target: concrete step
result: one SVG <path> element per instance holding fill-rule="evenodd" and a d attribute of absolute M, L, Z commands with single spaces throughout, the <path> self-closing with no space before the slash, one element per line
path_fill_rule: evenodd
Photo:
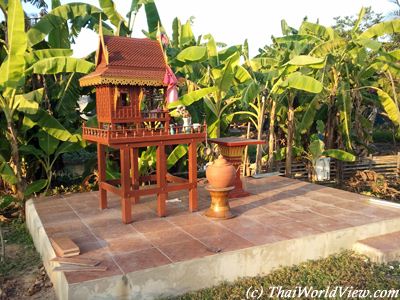
<path fill-rule="evenodd" d="M 398 232 L 390 233 L 361 240 L 354 244 L 353 249 L 356 252 L 360 254 L 365 255 L 375 262 L 384 263 L 393 261 L 400 260 L 400 231 Z"/>

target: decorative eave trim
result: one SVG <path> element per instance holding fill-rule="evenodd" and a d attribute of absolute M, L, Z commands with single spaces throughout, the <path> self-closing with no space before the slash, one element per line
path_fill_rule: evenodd
<path fill-rule="evenodd" d="M 80 86 L 90 86 L 105 85 L 109 84 L 114 85 L 129 85 L 150 86 L 159 86 L 166 87 L 167 85 L 163 83 L 164 82 L 158 80 L 138 79 L 133 78 L 115 77 L 107 77 L 95 76 L 93 77 L 84 77 L 79 80 L 80 84 Z"/>

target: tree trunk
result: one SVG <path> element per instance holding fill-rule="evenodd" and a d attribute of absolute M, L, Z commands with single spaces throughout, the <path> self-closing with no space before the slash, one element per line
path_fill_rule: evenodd
<path fill-rule="evenodd" d="M 243 177 L 247 176 L 248 173 L 249 165 L 248 148 L 248 146 L 246 146 L 244 152 L 244 163 L 243 167 L 242 174 Z M 247 130 L 246 137 L 248 139 L 250 138 L 250 134 L 251 122 L 248 122 L 247 126 Z"/>
<path fill-rule="evenodd" d="M 326 135 L 325 139 L 326 149 L 333 149 L 334 147 L 334 126 L 333 126 L 335 118 L 335 111 L 332 104 L 332 99 L 330 99 L 331 104 L 330 102 L 328 109 L 328 118 L 326 126 Z"/>
<path fill-rule="evenodd" d="M 22 177 L 22 171 L 19 154 L 18 147 L 17 135 L 12 120 L 9 120 L 7 123 L 8 130 L 10 135 L 10 140 L 9 140 L 11 147 L 11 153 L 12 161 L 15 167 L 15 170 L 17 181 L 16 185 L 17 189 L 17 198 L 21 201 L 25 200 L 24 199 L 24 190 L 25 186 Z"/>
<path fill-rule="evenodd" d="M 289 96 L 289 100 L 288 115 L 288 125 L 287 138 L 286 155 L 286 159 L 285 174 L 287 177 L 291 177 L 292 157 L 293 140 L 294 128 L 294 113 L 293 102 L 291 98 L 291 96 Z"/>
<path fill-rule="evenodd" d="M 260 114 L 258 117 L 257 139 L 262 141 L 262 135 L 265 118 L 265 98 L 263 95 L 261 105 Z M 255 173 L 258 174 L 261 172 L 262 162 L 263 145 L 257 145 L 256 152 L 256 168 Z"/>
<path fill-rule="evenodd" d="M 273 153 L 275 149 L 275 121 L 276 105 L 276 101 L 273 99 L 271 99 L 271 109 L 270 114 L 269 131 L 269 135 L 268 144 L 269 142 L 268 149 L 268 164 L 267 169 L 268 167 L 268 172 L 272 172 L 273 158 Z"/>

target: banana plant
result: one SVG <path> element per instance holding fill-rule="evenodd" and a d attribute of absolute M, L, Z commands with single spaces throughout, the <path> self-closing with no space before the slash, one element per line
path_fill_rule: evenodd
<path fill-rule="evenodd" d="M 33 73 L 48 74 L 56 74 L 62 72 L 88 72 L 94 65 L 83 60 L 73 58 L 66 56 L 61 56 L 66 53 L 62 49 L 57 53 L 60 55 L 54 58 L 55 52 L 43 50 L 34 50 L 28 46 L 28 38 L 25 32 L 24 19 L 24 13 L 20 1 L 15 0 L 8 3 L 7 33 L 8 37 L 6 47 L 8 55 L 0 65 L 0 111 L 4 114 L 7 125 L 7 131 L 6 136 L 11 148 L 11 161 L 12 161 L 17 189 L 17 196 L 20 200 L 24 199 L 25 180 L 22 176 L 22 171 L 20 158 L 20 154 L 18 149 L 19 143 L 18 128 L 16 125 L 22 122 L 15 122 L 20 120 L 21 115 L 28 118 L 25 123 L 33 126 L 38 125 L 46 132 L 56 138 L 61 140 L 74 142 L 78 141 L 79 137 L 70 133 L 60 125 L 58 121 L 45 110 L 40 107 L 44 90 L 41 88 L 29 91 L 26 90 L 26 76 Z"/>
<path fill-rule="evenodd" d="M 243 83 L 251 78 L 246 69 L 239 65 L 240 55 L 240 47 L 231 47 L 218 52 L 216 43 L 212 37 L 208 35 L 209 41 L 205 46 L 191 46 L 181 51 L 177 56 L 177 60 L 189 65 L 200 64 L 202 69 L 202 77 L 198 80 L 194 90 L 182 96 L 179 100 L 174 103 L 170 104 L 169 108 L 174 108 L 181 104 L 188 106 L 200 100 L 204 100 L 205 108 L 211 115 L 207 115 L 208 133 L 210 137 L 220 137 L 221 133 L 221 125 L 229 114 L 227 113 L 230 107 L 241 98 L 240 97 L 234 87 L 241 83 Z"/>
<path fill-rule="evenodd" d="M 62 154 L 70 152 L 78 151 L 81 147 L 79 143 L 66 142 L 62 142 L 43 131 L 39 131 L 35 138 L 38 142 L 39 147 L 36 147 L 31 144 L 21 145 L 19 149 L 21 154 L 27 157 L 31 156 L 40 163 L 44 171 L 45 171 L 46 179 L 37 180 L 27 187 L 27 191 L 25 191 L 25 195 L 28 195 L 34 192 L 37 192 L 45 188 L 45 195 L 51 186 L 52 180 L 54 173 L 54 165 L 57 160 Z"/>
<path fill-rule="evenodd" d="M 312 182 L 316 182 L 316 167 L 318 160 L 324 157 L 330 157 L 341 161 L 354 162 L 357 158 L 352 154 L 343 150 L 337 149 L 325 149 L 325 145 L 323 141 L 316 136 L 312 136 L 310 146 L 309 144 L 308 152 L 304 152 L 304 156 L 311 164 L 311 178 Z"/>
<path fill-rule="evenodd" d="M 316 168 L 318 160 L 324 157 L 330 157 L 342 161 L 352 162 L 356 160 L 356 157 L 351 153 L 338 149 L 325 149 L 325 144 L 322 140 L 325 129 L 325 123 L 318 119 L 316 123 L 317 133 L 310 135 L 310 142 L 308 146 L 308 151 L 302 150 L 304 156 L 309 162 L 311 166 L 309 169 L 309 176 L 314 183 L 316 180 Z"/>

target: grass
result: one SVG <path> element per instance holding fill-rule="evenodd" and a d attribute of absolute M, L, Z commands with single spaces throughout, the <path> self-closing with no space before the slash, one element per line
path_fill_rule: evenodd
<path fill-rule="evenodd" d="M 24 223 L 20 220 L 16 220 L 6 225 L 2 224 L 3 235 L 4 234 L 6 254 L 4 262 L 0 263 L 0 278 L 11 277 L 24 273 L 28 270 L 40 266 L 41 262 L 39 254 L 36 251 L 31 237 Z"/>
<path fill-rule="evenodd" d="M 313 261 L 309 261 L 296 266 L 280 268 L 265 276 L 240 279 L 232 283 L 223 283 L 217 286 L 186 294 L 172 299 L 188 300 L 193 299 L 246 299 L 246 290 L 250 287 L 258 288 L 263 287 L 264 291 L 269 291 L 269 287 L 280 286 L 284 289 L 300 287 L 313 287 L 314 290 L 320 290 L 336 286 L 352 287 L 355 289 L 367 289 L 371 291 L 386 289 L 400 289 L 400 263 L 384 264 L 379 264 L 373 263 L 363 256 L 358 255 L 351 251 L 345 251 L 327 258 Z M 263 300 L 267 298 L 267 292 L 265 292 Z"/>

